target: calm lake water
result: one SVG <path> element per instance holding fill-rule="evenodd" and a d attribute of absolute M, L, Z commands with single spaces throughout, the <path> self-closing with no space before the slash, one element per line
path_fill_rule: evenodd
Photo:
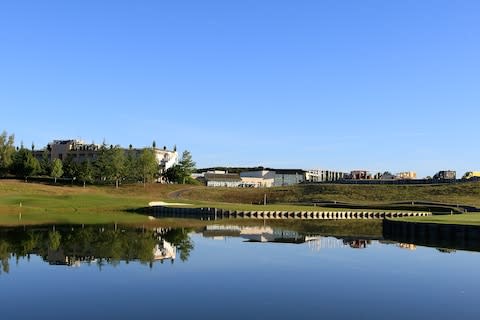
<path fill-rule="evenodd" d="M 315 228 L 288 228 L 276 225 L 243 226 L 212 224 L 196 228 L 132 229 L 116 226 L 50 226 L 0 229 L 0 259 L 2 263 L 0 277 L 1 319 L 61 318 L 66 319 L 194 319 L 426 319 L 480 319 L 480 253 L 446 248 L 423 247 L 419 245 L 396 242 L 385 238 L 381 230 L 370 229 L 364 233 L 350 229 L 343 237 L 341 225 L 329 235 L 320 225 L 316 234 Z"/>

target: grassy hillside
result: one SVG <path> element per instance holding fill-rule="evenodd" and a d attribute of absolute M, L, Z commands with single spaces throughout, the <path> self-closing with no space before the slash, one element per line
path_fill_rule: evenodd
<path fill-rule="evenodd" d="M 342 185 L 336 184 L 304 185 L 289 187 L 281 187 L 266 189 L 248 189 L 214 188 L 199 187 L 185 190 L 178 193 L 178 198 L 182 199 L 238 203 L 262 203 L 265 193 L 269 203 L 287 203 L 321 201 L 335 201 L 365 204 L 372 204 L 386 202 L 409 201 L 428 201 L 450 203 L 454 204 L 458 203 L 476 206 L 480 206 L 480 182 L 470 182 L 472 183 L 429 185 Z"/>
<path fill-rule="evenodd" d="M 480 182 L 449 185 L 396 186 L 388 185 L 310 185 L 263 189 L 251 189 L 209 188 L 201 186 L 167 185 L 156 184 L 146 185 L 125 185 L 118 189 L 108 186 L 90 186 L 86 188 L 74 186 L 49 185 L 8 180 L 0 180 L 0 225 L 47 223 L 51 222 L 62 223 L 149 223 L 148 217 L 126 211 L 147 206 L 150 201 L 161 201 L 186 202 L 197 206 L 214 207 L 238 210 L 321 210 L 323 208 L 303 205 L 315 201 L 336 201 L 372 205 L 400 201 L 431 201 L 480 206 Z M 266 193 L 269 206 L 257 206 L 262 203 Z M 423 211 L 420 207 L 411 209 Z M 476 215 L 471 219 L 479 220 Z"/>
<path fill-rule="evenodd" d="M 143 186 L 127 186 L 117 189 L 110 187 L 98 187 L 92 186 L 85 188 L 74 186 L 56 186 L 33 183 L 27 183 L 10 180 L 0 180 L 0 224 L 5 225 L 47 223 L 51 222 L 60 223 L 82 223 L 87 224 L 116 222 L 121 223 L 149 223 L 148 217 L 141 215 L 125 212 L 128 210 L 146 206 L 151 201 L 158 200 L 158 198 L 167 198 L 167 194 L 179 188 L 179 186 L 169 185 L 148 185 L 144 188 Z"/>

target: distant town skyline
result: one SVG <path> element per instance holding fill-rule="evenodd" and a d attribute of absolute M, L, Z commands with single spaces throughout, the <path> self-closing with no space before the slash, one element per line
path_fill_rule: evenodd
<path fill-rule="evenodd" d="M 378 0 L 362 1 L 253 1 L 227 2 L 218 0 L 170 2 L 151 1 L 133 2 L 88 0 L 77 2 L 24 0 L 0 3 L 0 130 L 15 134 L 17 146 L 22 141 L 28 149 L 33 142 L 38 149 L 56 139 L 80 139 L 91 142 L 149 147 L 154 139 L 159 147 L 177 145 L 180 152 L 188 149 L 199 167 L 228 166 L 259 166 L 283 168 L 322 168 L 343 171 L 359 169 L 383 172 L 416 171 L 419 178 L 432 175 L 441 170 L 456 170 L 460 177 L 464 172 L 480 170 L 479 158 L 480 78 L 480 26 L 478 1 L 415 1 L 387 2 Z"/>

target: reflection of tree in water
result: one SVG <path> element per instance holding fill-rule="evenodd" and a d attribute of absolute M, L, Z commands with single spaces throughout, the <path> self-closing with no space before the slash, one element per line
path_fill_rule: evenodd
<path fill-rule="evenodd" d="M 189 235 L 190 230 L 182 228 L 178 228 L 174 229 L 170 229 L 165 232 L 162 236 L 164 240 L 169 242 L 176 247 L 180 254 L 180 259 L 183 261 L 187 261 L 189 257 L 191 252 L 194 248 L 194 244 Z"/>
<path fill-rule="evenodd" d="M 14 255 L 18 260 L 21 256 L 29 258 L 31 254 L 39 255 L 47 262 L 52 264 L 76 265 L 82 262 L 90 263 L 95 261 L 100 267 L 105 264 L 116 265 L 121 261 L 129 262 L 134 260 L 151 266 L 155 260 L 154 253 L 154 247 L 163 244 L 164 240 L 169 242 L 176 247 L 180 254 L 180 258 L 183 262 L 187 260 L 194 246 L 189 236 L 189 229 L 161 229 L 163 231 L 133 228 L 118 229 L 111 226 L 62 226 L 60 227 L 33 227 L 26 230 L 22 228 L 8 228 L 0 229 L 0 260 L 2 264 L 2 271 L 6 273 L 9 269 L 9 259 Z"/>
<path fill-rule="evenodd" d="M 51 250 L 58 250 L 59 246 L 60 248 L 61 235 L 59 232 L 55 231 L 50 231 L 48 234 L 49 241 L 48 245 Z"/>
<path fill-rule="evenodd" d="M 9 265 L 8 261 L 10 257 L 9 244 L 5 241 L 0 239 L 0 258 L 2 266 L 0 274 L 1 272 L 8 273 L 9 271 Z"/>

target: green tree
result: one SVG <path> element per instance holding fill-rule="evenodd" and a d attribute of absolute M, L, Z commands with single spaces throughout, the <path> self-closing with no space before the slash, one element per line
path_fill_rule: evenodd
<path fill-rule="evenodd" d="M 117 189 L 121 179 L 125 177 L 126 169 L 126 159 L 124 150 L 117 146 L 111 145 L 108 149 L 105 143 L 103 143 L 99 151 L 97 161 L 96 159 L 95 164 L 97 175 L 100 179 L 110 182 L 114 182 Z"/>
<path fill-rule="evenodd" d="M 79 169 L 79 165 L 75 162 L 73 157 L 70 153 L 63 162 L 63 169 L 64 173 L 63 176 L 70 178 L 73 180 L 77 178 Z"/>
<path fill-rule="evenodd" d="M 54 178 L 55 183 L 57 182 L 57 178 L 61 177 L 62 176 L 64 172 L 63 169 L 63 165 L 61 160 L 59 159 L 55 159 L 52 164 L 52 169 L 50 175 L 50 176 Z"/>
<path fill-rule="evenodd" d="M 196 163 L 192 160 L 192 156 L 190 152 L 187 150 L 185 150 L 182 155 L 182 157 L 179 163 L 180 171 L 182 182 L 183 184 L 188 183 L 186 182 L 191 183 L 192 181 L 191 175 L 195 170 Z"/>
<path fill-rule="evenodd" d="M 16 176 L 20 177 L 24 177 L 25 179 L 29 176 L 36 175 L 40 173 L 41 169 L 39 161 L 32 155 L 31 151 L 22 147 L 13 155 L 12 171 Z"/>
<path fill-rule="evenodd" d="M 125 173 L 125 151 L 118 146 L 116 146 L 109 150 L 109 156 L 110 162 L 108 167 L 111 178 L 115 181 L 116 188 L 118 188 L 120 180 L 124 177 Z"/>
<path fill-rule="evenodd" d="M 40 174 L 44 175 L 48 175 L 51 171 L 52 164 L 50 160 L 50 154 L 48 150 L 49 149 L 44 149 L 43 154 L 42 152 L 42 157 L 40 161 L 40 165 L 41 169 Z"/>
<path fill-rule="evenodd" d="M 126 152 L 125 161 L 125 175 L 129 180 L 136 181 L 140 178 L 140 170 L 138 164 L 138 160 L 136 155 L 136 151 L 133 148 L 131 144 Z"/>
<path fill-rule="evenodd" d="M 138 160 L 138 167 L 141 171 L 141 175 L 144 186 L 145 186 L 146 182 L 152 181 L 158 173 L 159 169 L 159 164 L 155 155 L 154 150 L 149 148 L 144 148 Z"/>
<path fill-rule="evenodd" d="M 94 174 L 95 178 L 99 180 L 104 181 L 107 179 L 108 173 L 107 171 L 109 166 L 108 151 L 105 141 L 104 141 L 100 147 L 98 151 L 98 154 L 96 159 L 93 164 L 94 166 Z"/>
<path fill-rule="evenodd" d="M 13 156 L 15 152 L 14 141 L 14 135 L 9 135 L 4 130 L 0 136 L 0 176 L 5 176 L 8 172 L 13 161 Z"/>
<path fill-rule="evenodd" d="M 175 165 L 165 170 L 165 172 L 163 174 L 164 179 L 168 182 L 171 183 L 182 183 L 183 180 L 181 172 L 181 169 L 179 165 Z"/>
<path fill-rule="evenodd" d="M 79 167 L 78 173 L 78 177 L 83 183 L 83 187 L 85 188 L 86 187 L 86 183 L 92 183 L 94 178 L 94 168 L 89 160 L 82 162 Z"/>

